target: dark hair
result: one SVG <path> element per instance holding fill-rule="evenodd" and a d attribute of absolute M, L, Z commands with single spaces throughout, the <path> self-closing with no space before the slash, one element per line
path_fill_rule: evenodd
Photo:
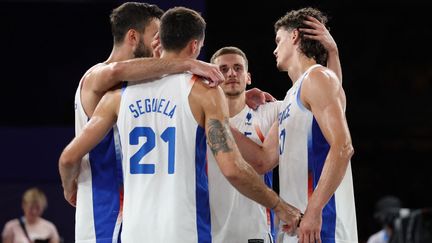
<path fill-rule="evenodd" d="M 215 63 L 215 59 L 219 57 L 220 56 L 228 54 L 235 54 L 239 55 L 243 58 L 245 62 L 246 70 L 248 69 L 248 60 L 245 53 L 240 49 L 236 47 L 232 46 L 227 46 L 229 47 L 224 47 L 216 51 L 211 58 L 210 62 L 214 64 Z"/>
<path fill-rule="evenodd" d="M 281 27 L 288 31 L 300 28 L 310 28 L 302 22 L 307 19 L 307 15 L 313 17 L 325 25 L 327 22 L 327 17 L 320 10 L 313 8 L 310 7 L 306 8 L 301 8 L 303 9 L 289 11 L 286 15 L 282 17 L 276 22 L 274 26 L 276 33 Z M 322 44 L 318 41 L 305 38 L 303 33 L 300 31 L 300 44 L 299 48 L 302 53 L 309 58 L 313 58 L 316 62 L 322 65 L 326 65 L 328 55 L 327 51 Z"/>
<path fill-rule="evenodd" d="M 374 218 L 381 224 L 385 226 L 389 226 L 393 228 L 393 224 L 394 220 L 398 217 L 400 213 L 399 214 L 402 204 L 400 200 L 400 199 L 394 196 L 385 196 L 378 201 L 375 206 Z"/>
<path fill-rule="evenodd" d="M 112 33 L 114 38 L 114 43 L 118 44 L 122 43 L 125 35 L 130 29 L 134 29 L 142 34 L 147 24 L 153 19 L 160 19 L 163 13 L 163 11 L 158 6 L 150 4 L 145 3 L 131 2 L 126 2 L 113 10 L 110 16 L 110 20 Z"/>
<path fill-rule="evenodd" d="M 179 51 L 183 49 L 187 44 L 190 40 L 194 39 L 203 40 L 205 32 L 206 24 L 205 20 L 196 11 L 183 7 L 175 7 L 170 9 L 163 15 L 161 19 L 160 32 L 160 36 L 161 44 L 164 50 L 169 51 Z"/>

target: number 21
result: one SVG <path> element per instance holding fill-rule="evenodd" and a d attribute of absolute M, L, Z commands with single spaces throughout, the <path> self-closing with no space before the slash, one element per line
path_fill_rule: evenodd
<path fill-rule="evenodd" d="M 155 133 L 152 128 L 148 127 L 136 127 L 129 133 L 129 145 L 139 145 L 139 137 L 146 137 L 147 140 L 130 159 L 130 174 L 155 174 L 155 164 L 140 164 L 141 159 L 146 156 L 149 152 L 155 148 L 156 144 L 156 137 Z M 168 143 L 168 174 L 174 174 L 175 170 L 175 143 L 176 127 L 167 127 L 164 131 L 160 136 L 164 142 Z"/>

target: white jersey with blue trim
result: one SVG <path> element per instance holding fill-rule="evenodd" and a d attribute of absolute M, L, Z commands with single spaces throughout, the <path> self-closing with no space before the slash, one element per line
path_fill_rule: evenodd
<path fill-rule="evenodd" d="M 95 242 L 112 243 L 118 242 L 121 223 L 122 174 L 120 165 L 121 159 L 119 140 L 117 129 L 114 127 L 94 149 L 83 157 L 80 167 L 80 171 L 77 182 L 78 186 L 76 207 L 75 238 L 75 243 L 91 243 Z M 81 100 L 81 91 L 83 80 L 81 80 L 77 89 L 75 96 L 75 133 L 79 134 L 87 123 L 89 119 L 84 110 Z M 88 70 L 84 77 L 97 66 L 104 64 L 99 64 Z"/>
<path fill-rule="evenodd" d="M 124 176 L 124 199 L 123 222 L 121 238 L 122 242 L 195 242 L 200 243 L 211 242 L 211 233 L 207 175 L 206 170 L 206 142 L 205 131 L 196 121 L 190 108 L 188 98 L 193 84 L 192 75 L 187 73 L 166 76 L 156 81 L 131 85 L 123 89 L 117 123 L 122 145 L 123 159 L 122 163 Z"/>
<path fill-rule="evenodd" d="M 273 213 L 269 210 L 238 192 L 222 174 L 211 152 L 210 151 L 208 157 L 209 163 L 208 168 L 212 230 L 213 242 L 219 243 L 258 242 L 274 242 Z M 240 113 L 230 119 L 230 124 L 258 144 L 262 144 L 273 123 L 277 120 L 279 102 L 272 102 L 260 106 L 257 110 L 253 110 L 246 106 Z M 262 176 L 263 179 L 269 187 L 272 187 L 272 171 Z"/>
<path fill-rule="evenodd" d="M 280 108 L 279 115 L 279 164 L 280 196 L 286 201 L 304 212 L 307 206 L 308 199 L 317 186 L 330 147 L 322 133 L 315 118 L 311 112 L 303 106 L 300 98 L 301 86 L 305 76 L 314 68 L 321 66 L 319 65 L 313 65 L 295 82 L 293 86 L 288 92 Z M 350 162 L 341 183 L 324 208 L 322 215 L 323 217 L 321 235 L 321 239 L 323 243 L 354 243 L 358 242 L 352 176 Z M 298 242 L 298 238 L 282 234 L 283 241 L 277 241 L 281 243 L 294 242 Z"/>

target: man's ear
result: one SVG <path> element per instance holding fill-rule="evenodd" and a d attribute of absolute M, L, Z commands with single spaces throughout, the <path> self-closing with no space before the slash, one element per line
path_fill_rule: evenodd
<path fill-rule="evenodd" d="M 291 34 L 291 38 L 293 42 L 293 44 L 298 44 L 300 40 L 300 33 L 298 29 L 293 29 L 295 30 L 292 30 Z"/>
<path fill-rule="evenodd" d="M 250 85 L 251 83 L 251 75 L 248 71 L 247 73 L 246 82 L 247 85 Z"/>
<path fill-rule="evenodd" d="M 198 40 L 194 39 L 190 41 L 189 46 L 190 44 L 190 49 L 191 53 L 195 53 L 197 52 L 199 48 L 199 44 Z"/>
<path fill-rule="evenodd" d="M 124 38 L 124 42 L 128 44 L 129 45 L 136 46 L 139 42 L 139 32 L 133 29 L 129 29 L 126 34 Z"/>

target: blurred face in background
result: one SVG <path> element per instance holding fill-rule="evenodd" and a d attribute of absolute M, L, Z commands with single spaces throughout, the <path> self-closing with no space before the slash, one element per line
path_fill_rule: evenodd
<path fill-rule="evenodd" d="M 32 223 L 36 221 L 42 214 L 44 210 L 44 207 L 41 202 L 37 201 L 34 201 L 30 202 L 23 202 L 22 206 L 26 220 L 30 223 Z"/>

